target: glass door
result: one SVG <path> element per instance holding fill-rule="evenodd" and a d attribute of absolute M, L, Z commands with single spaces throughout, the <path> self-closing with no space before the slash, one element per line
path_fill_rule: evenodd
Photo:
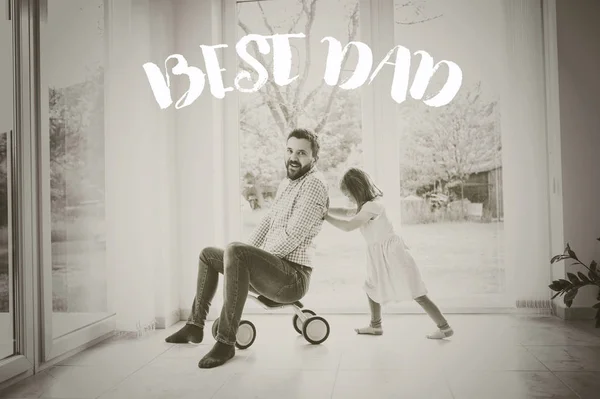
<path fill-rule="evenodd" d="M 103 336 L 115 330 L 115 319 L 109 300 L 110 279 L 106 265 L 105 210 L 104 100 L 105 96 L 105 0 L 72 1 L 68 0 L 41 0 L 40 48 L 41 100 L 41 146 L 42 240 L 43 256 L 42 275 L 44 355 L 46 361 Z"/>
<path fill-rule="evenodd" d="M 0 20 L 0 104 L 0 360 L 13 355 L 14 351 L 14 301 L 12 253 L 11 191 L 10 171 L 12 162 L 10 158 L 11 154 L 12 134 L 14 123 L 14 90 L 12 54 L 13 47 L 12 22 L 6 14 L 7 10 L 5 6 L 5 17 Z"/>
<path fill-rule="evenodd" d="M 12 0 L 1 0 L 0 19 L 0 384 L 22 373 L 33 369 L 33 359 L 25 355 L 25 343 L 23 331 L 24 322 L 22 304 L 24 283 L 23 269 L 19 267 L 18 257 L 14 254 L 18 244 L 18 219 L 15 204 L 21 204 L 15 197 L 18 182 L 14 178 L 17 174 L 17 163 L 15 139 L 16 112 L 15 47 L 17 32 Z"/>
<path fill-rule="evenodd" d="M 238 125 L 231 128 L 231 134 L 237 134 L 238 148 L 228 147 L 227 157 L 237 153 L 238 159 L 231 159 L 226 163 L 239 165 L 239 185 L 241 240 L 246 240 L 270 208 L 279 183 L 285 176 L 284 158 L 286 138 L 290 131 L 297 127 L 311 128 L 321 137 L 321 147 L 317 166 L 328 181 L 331 206 L 349 206 L 338 185 L 339 177 L 349 166 L 363 166 L 362 156 L 365 139 L 362 127 L 362 104 L 360 90 L 344 90 L 324 85 L 322 68 L 327 63 L 328 47 L 321 44 L 322 37 L 333 36 L 343 44 L 360 39 L 362 29 L 369 29 L 361 18 L 359 0 L 324 0 L 316 2 L 309 7 L 297 0 L 263 1 L 248 2 L 236 0 L 236 13 L 225 24 L 236 24 L 236 41 L 249 33 L 267 35 L 302 31 L 307 38 L 290 40 L 292 52 L 292 68 L 290 75 L 299 77 L 288 86 L 277 86 L 271 76 L 265 86 L 256 93 L 238 93 L 237 114 L 232 119 L 238 120 Z M 317 250 L 314 258 L 315 270 L 311 278 L 310 292 L 306 296 L 306 303 L 320 304 L 320 311 L 344 312 L 348 310 L 347 291 L 353 299 L 360 290 L 360 275 L 355 279 L 349 273 L 349 264 L 357 263 L 357 267 L 351 266 L 359 275 L 363 268 L 354 260 L 361 257 L 362 238 L 356 234 L 343 234 L 326 222 L 321 232 L 315 239 Z M 339 82 L 348 80 L 358 61 L 357 50 L 351 47 L 344 59 Z M 266 66 L 273 62 L 271 55 L 261 55 L 254 46 L 249 46 L 249 52 Z M 256 309 L 265 310 L 249 301 L 245 307 L 249 311 Z M 361 305 L 365 299 L 360 295 Z M 252 82 L 257 80 L 253 74 Z"/>

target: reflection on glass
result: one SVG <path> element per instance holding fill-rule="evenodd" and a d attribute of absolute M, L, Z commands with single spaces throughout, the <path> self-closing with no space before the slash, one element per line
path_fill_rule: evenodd
<path fill-rule="evenodd" d="M 50 0 L 48 6 L 48 19 L 44 44 L 43 74 L 47 85 L 49 103 L 50 169 L 52 282 L 53 334 L 55 338 L 98 320 L 107 310 L 107 280 L 105 259 L 104 130 L 104 2 L 100 0 L 73 1 L 65 0 Z"/>
<path fill-rule="evenodd" d="M 0 360 L 12 355 L 14 350 L 13 337 L 14 331 L 13 327 L 14 319 L 14 299 L 12 286 L 13 282 L 13 272 L 9 256 L 9 247 L 10 243 L 9 230 L 9 201 L 10 189 L 8 179 L 8 133 L 4 133 L 0 132 Z"/>
<path fill-rule="evenodd" d="M 8 173 L 10 173 L 8 161 L 9 151 L 8 144 L 10 131 L 14 130 L 13 123 L 14 99 L 13 81 L 12 28 L 11 22 L 5 18 L 3 12 L 0 10 L 0 360 L 14 354 L 14 313 L 13 276 L 12 263 L 9 256 L 9 248 L 11 241 L 9 234 L 10 215 L 9 210 L 9 197 L 11 190 L 9 184 Z"/>
<path fill-rule="evenodd" d="M 359 40 L 359 0 L 325 0 L 316 2 L 314 7 L 303 7 L 301 1 L 287 1 L 238 3 L 238 39 L 249 33 L 269 35 L 274 33 L 303 32 L 307 38 L 290 40 L 292 47 L 292 65 L 290 76 L 300 75 L 291 85 L 280 87 L 274 84 L 272 77 L 257 94 L 239 93 L 240 114 L 239 119 L 243 237 L 248 237 L 269 208 L 280 182 L 285 176 L 284 159 L 286 137 L 295 126 L 314 129 L 319 135 L 321 143 L 318 166 L 329 181 L 331 202 L 333 206 L 345 206 L 345 198 L 338 189 L 338 182 L 346 168 L 361 165 L 362 142 L 360 90 L 341 90 L 324 84 L 323 79 L 328 47 L 320 41 L 327 36 L 336 37 L 344 46 L 347 41 Z M 359 294 L 364 274 L 364 246 L 360 235 L 343 233 L 326 223 L 316 240 L 317 250 L 309 293 L 310 301 L 329 307 L 346 307 L 350 298 L 356 298 L 360 306 L 364 306 L 364 297 Z M 340 77 L 341 81 L 346 80 L 357 65 L 357 51 L 353 47 L 349 52 Z M 266 66 L 272 63 L 271 53 L 265 57 L 249 46 L 249 51 Z M 256 76 L 252 76 L 252 82 L 256 82 Z"/>
<path fill-rule="evenodd" d="M 405 0 L 395 0 L 395 42 L 415 51 L 426 50 L 436 61 L 450 60 L 458 64 L 463 72 L 463 84 L 457 97 L 448 106 L 433 108 L 411 99 L 398 107 L 399 160 L 401 171 L 402 204 L 401 211 L 402 233 L 420 267 L 429 290 L 442 306 L 473 307 L 503 305 L 505 292 L 505 270 L 503 256 L 503 212 L 501 135 L 499 97 L 502 68 L 506 55 L 502 52 L 504 35 L 501 4 L 463 0 L 432 0 L 417 2 L 418 8 L 407 7 Z M 434 76 L 424 98 L 431 96 L 441 89 L 449 73 L 443 65 Z M 419 65 L 420 57 L 414 56 L 411 70 L 411 80 Z"/>

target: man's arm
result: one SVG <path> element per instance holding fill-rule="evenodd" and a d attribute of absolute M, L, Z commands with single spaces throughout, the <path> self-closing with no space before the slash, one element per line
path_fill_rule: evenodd
<path fill-rule="evenodd" d="M 279 197 L 285 186 L 285 181 L 281 181 L 278 186 L 275 198 L 271 207 L 254 230 L 253 231 L 248 240 L 248 244 L 258 248 L 260 248 L 264 241 L 267 235 L 271 222 L 271 209 L 276 203 Z"/>
<path fill-rule="evenodd" d="M 248 244 L 258 248 L 262 245 L 266 237 L 270 224 L 270 212 L 268 212 L 262 219 L 255 229 L 253 231 L 248 240 Z"/>
<path fill-rule="evenodd" d="M 295 207 L 292 211 L 292 215 L 285 229 L 284 233 L 268 246 L 263 249 L 278 257 L 283 258 L 297 248 L 317 223 L 322 223 L 324 216 L 327 212 L 328 196 L 326 186 L 320 181 L 316 179 L 310 179 L 302 188 Z"/>

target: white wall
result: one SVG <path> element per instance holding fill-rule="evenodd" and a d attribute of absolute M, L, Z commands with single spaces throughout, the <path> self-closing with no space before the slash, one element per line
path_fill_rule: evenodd
<path fill-rule="evenodd" d="M 564 240 L 569 243 L 580 259 L 587 263 L 593 259 L 600 262 L 600 242 L 596 241 L 600 234 L 600 145 L 600 114 L 598 104 L 600 93 L 600 76 L 597 69 L 600 64 L 600 27 L 597 20 L 600 15 L 600 2 L 596 0 L 578 0 L 576 3 L 558 0 L 556 5 L 560 104 L 560 117 L 561 139 Z M 574 302 L 573 308 L 588 307 L 596 302 L 597 289 L 591 289 L 581 292 Z M 578 317 L 577 310 L 574 310 L 569 317 Z M 565 267 L 568 270 L 581 270 L 570 267 L 568 263 Z"/>
<path fill-rule="evenodd" d="M 156 320 L 159 327 L 169 325 L 179 320 L 180 264 L 177 257 L 179 238 L 187 233 L 177 229 L 182 223 L 177 219 L 178 199 L 181 195 L 175 176 L 182 174 L 175 167 L 188 171 L 198 167 L 193 164 L 176 164 L 177 157 L 184 156 L 193 159 L 204 159 L 201 149 L 191 154 L 177 153 L 178 140 L 177 115 L 174 109 L 161 110 L 155 101 L 142 66 L 149 60 L 163 67 L 165 58 L 175 49 L 174 7 L 172 2 L 165 0 L 111 1 L 108 52 L 109 65 L 107 73 L 106 182 L 107 266 L 115 280 L 110 293 L 117 315 L 117 329 L 134 330 Z"/>
<path fill-rule="evenodd" d="M 160 185 L 160 189 L 156 191 L 161 211 L 155 221 L 155 226 L 160 226 L 161 242 L 161 262 L 157 264 L 155 280 L 155 309 L 158 328 L 171 325 L 180 319 L 179 308 L 179 269 L 177 261 L 177 231 L 175 226 L 176 214 L 177 187 L 175 177 L 175 171 L 176 147 L 175 143 L 176 131 L 176 119 L 175 109 L 159 110 L 155 106 L 152 112 L 156 114 L 154 121 L 157 134 L 157 145 L 161 150 L 162 157 L 156 158 L 157 181 Z M 149 60 L 164 60 L 171 54 L 175 46 L 175 14 L 172 0 L 150 0 L 148 9 L 149 13 L 150 39 L 151 46 Z"/>
<path fill-rule="evenodd" d="M 212 96 L 207 82 L 203 94 L 190 106 L 176 110 L 176 129 L 173 137 L 176 147 L 177 211 L 177 248 L 179 256 L 177 266 L 180 270 L 179 281 L 179 303 L 183 318 L 187 319 L 195 293 L 200 250 L 207 246 L 223 246 L 222 236 L 219 232 L 223 224 L 222 188 L 223 178 L 222 155 L 221 144 L 223 139 L 222 122 L 222 100 L 216 99 Z M 221 44 L 221 5 L 219 0 L 181 0 L 174 4 L 176 26 L 175 33 L 175 45 L 171 52 L 184 55 L 188 63 L 205 71 L 205 66 L 200 45 L 214 45 Z M 183 93 L 187 88 L 187 79 L 178 79 L 179 86 L 176 93 Z M 220 296 L 218 292 L 211 308 L 212 314 L 219 309 Z M 225 87 L 231 86 L 232 82 L 225 82 Z M 179 97 L 174 95 L 174 101 Z"/>
<path fill-rule="evenodd" d="M 551 278 L 550 257 L 550 241 L 548 169 L 546 137 L 544 62 L 544 56 L 541 2 L 526 0 L 502 0 L 505 38 L 504 72 L 500 78 L 503 84 L 500 100 L 501 112 L 504 221 L 504 249 L 507 274 L 507 291 L 515 300 L 516 307 L 549 310 L 548 284 Z"/>

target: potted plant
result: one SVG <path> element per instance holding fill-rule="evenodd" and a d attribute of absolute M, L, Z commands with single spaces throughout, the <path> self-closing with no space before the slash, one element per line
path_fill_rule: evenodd
<path fill-rule="evenodd" d="M 567 276 L 568 280 L 564 279 L 554 280 L 549 286 L 550 289 L 556 292 L 551 299 L 564 295 L 564 302 L 567 307 L 571 307 L 574 299 L 581 288 L 589 285 L 599 287 L 600 289 L 600 272 L 596 261 L 592 260 L 588 266 L 579 260 L 576 254 L 567 243 L 564 253 L 551 258 L 551 264 L 568 259 L 575 261 L 570 266 L 580 265 L 587 269 L 587 274 L 580 272 L 575 273 L 567 272 Z M 596 310 L 595 321 L 595 327 L 600 329 L 600 292 L 597 298 L 598 302 L 592 307 Z M 600 241 L 600 237 L 596 240 Z"/>

